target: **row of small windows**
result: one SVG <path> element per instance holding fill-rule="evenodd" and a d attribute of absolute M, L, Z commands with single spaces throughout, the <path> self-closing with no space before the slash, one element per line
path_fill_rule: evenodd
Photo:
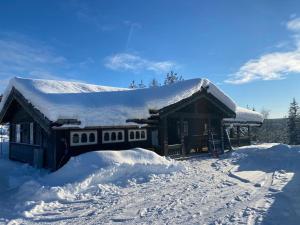
<path fill-rule="evenodd" d="M 147 140 L 146 129 L 141 129 L 143 130 L 129 130 L 129 141 L 136 141 Z"/>
<path fill-rule="evenodd" d="M 78 132 L 71 132 L 71 146 L 85 145 L 92 144 L 96 144 L 97 142 L 97 131 L 82 131 Z"/>
<path fill-rule="evenodd" d="M 102 132 L 102 142 L 105 143 L 109 143 L 124 142 L 124 130 L 106 130 Z"/>
<path fill-rule="evenodd" d="M 77 132 L 71 132 L 71 146 L 97 144 L 97 131 L 79 131 Z M 125 135 L 124 130 L 103 130 L 102 135 L 102 143 L 113 143 L 124 142 L 125 140 Z M 135 130 L 129 130 L 128 133 L 128 140 L 131 141 L 140 141 L 147 140 L 147 133 L 146 129 L 137 129 Z"/>

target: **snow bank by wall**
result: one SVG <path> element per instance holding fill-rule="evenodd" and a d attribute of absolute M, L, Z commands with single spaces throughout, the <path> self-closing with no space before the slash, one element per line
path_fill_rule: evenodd
<path fill-rule="evenodd" d="M 107 205 L 111 206 L 114 196 L 119 195 L 122 188 L 126 188 L 131 187 L 148 182 L 154 182 L 158 179 L 167 179 L 173 177 L 173 173 L 175 173 L 185 169 L 183 165 L 179 162 L 160 156 L 153 152 L 143 149 L 137 148 L 135 149 L 120 151 L 103 151 L 91 152 L 74 157 L 61 169 L 53 173 L 43 170 L 38 170 L 26 164 L 16 162 L 8 160 L 0 159 L 0 224 L 1 222 L 1 217 L 21 217 L 29 218 L 34 217 L 32 213 L 42 213 L 44 204 L 50 204 L 52 208 L 59 207 L 61 203 L 76 202 L 84 202 L 93 201 L 94 197 L 101 198 L 101 202 L 108 201 Z"/>
<path fill-rule="evenodd" d="M 131 150 L 115 151 L 98 151 L 86 153 L 72 158 L 67 164 L 57 171 L 49 175 L 44 181 L 50 185 L 63 185 L 63 184 L 81 181 L 92 175 L 99 183 L 111 183 L 124 185 L 132 178 L 137 178 L 147 180 L 150 174 L 157 174 L 174 172 L 179 169 L 176 162 L 172 160 L 167 160 L 166 158 L 162 157 L 151 151 L 139 148 L 136 148 Z"/>
<path fill-rule="evenodd" d="M 40 201 L 78 199 L 79 196 L 91 195 L 95 192 L 99 192 L 103 188 L 109 186 L 109 188 L 118 187 L 123 187 L 134 184 L 148 182 L 155 176 L 170 174 L 185 169 L 179 163 L 160 156 L 153 152 L 143 149 L 138 148 L 134 149 L 121 151 L 99 151 L 86 153 L 72 158 L 67 164 L 57 171 L 34 180 L 31 180 L 22 185 L 16 197 L 21 199 L 29 195 L 32 199 Z"/>
<path fill-rule="evenodd" d="M 195 93 L 201 90 L 202 87 L 206 87 L 208 91 L 232 110 L 235 111 L 236 107 L 235 103 L 225 94 L 207 79 L 193 79 L 180 82 L 172 85 L 168 85 L 155 88 L 136 89 L 132 90 L 92 85 L 84 84 L 73 82 L 26 79 L 21 78 L 13 78 L 10 82 L 8 87 L 4 95 L 2 103 L 0 103 L 0 111 L 4 103 L 12 88 L 15 87 L 30 102 L 50 120 L 54 122 L 60 119 L 76 119 L 82 122 L 82 126 L 90 126 L 101 125 L 105 126 L 120 125 L 126 125 L 126 119 L 140 119 L 149 117 L 149 109 L 161 109 L 169 105 L 189 97 Z"/>

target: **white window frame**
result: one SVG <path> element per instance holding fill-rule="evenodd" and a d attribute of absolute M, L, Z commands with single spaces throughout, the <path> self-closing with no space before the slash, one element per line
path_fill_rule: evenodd
<path fill-rule="evenodd" d="M 128 132 L 128 140 L 129 142 L 138 141 L 143 141 L 147 140 L 147 129 L 129 129 Z M 141 134 L 143 130 L 145 133 L 145 137 L 143 138 L 141 138 Z M 136 139 L 136 132 L 140 132 L 139 133 L 140 138 L 138 139 Z M 130 135 L 131 132 L 134 132 L 134 138 L 131 138 Z"/>
<path fill-rule="evenodd" d="M 117 143 L 124 142 L 125 140 L 125 134 L 124 130 L 120 130 L 121 129 L 117 130 L 103 130 L 102 133 L 102 142 L 103 144 L 110 143 Z M 109 135 L 109 139 L 108 141 L 104 140 L 104 137 L 107 132 Z M 112 133 L 116 133 L 116 140 L 111 140 Z M 122 134 L 122 139 L 120 140 L 118 140 L 118 133 L 121 132 Z"/>
<path fill-rule="evenodd" d="M 16 131 L 16 143 L 20 143 L 21 141 L 21 124 L 16 124 L 16 128 L 15 133 Z"/>
<path fill-rule="evenodd" d="M 98 141 L 97 130 L 90 130 L 88 131 L 71 131 L 70 134 L 70 146 L 76 146 L 93 145 L 98 143 Z M 79 135 L 79 141 L 78 143 L 74 143 L 73 140 L 73 135 L 74 135 L 77 134 Z M 82 134 L 86 134 L 87 136 L 87 142 L 82 143 L 81 140 L 81 138 Z M 95 140 L 94 142 L 90 142 L 89 140 L 89 136 L 92 132 L 95 136 Z"/>

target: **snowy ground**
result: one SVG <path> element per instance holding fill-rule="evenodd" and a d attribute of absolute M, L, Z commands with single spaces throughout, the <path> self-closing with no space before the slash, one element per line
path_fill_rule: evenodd
<path fill-rule="evenodd" d="M 201 157 L 178 162 L 167 160 L 150 152 L 140 149 L 119 153 L 107 152 L 103 153 L 90 153 L 77 157 L 71 161 L 62 169 L 50 175 L 45 171 L 39 171 L 26 165 L 6 160 L 0 158 L 0 223 L 21 224 L 157 224 L 299 224 L 300 218 L 300 147 L 293 147 L 275 144 L 265 144 L 266 145 L 244 147 L 219 159 Z"/>

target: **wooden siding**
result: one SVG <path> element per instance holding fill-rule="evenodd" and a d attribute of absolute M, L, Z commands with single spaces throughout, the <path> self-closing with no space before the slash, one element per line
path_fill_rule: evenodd
<path fill-rule="evenodd" d="M 18 101 L 12 99 L 10 106 L 7 110 L 8 115 L 4 115 L 9 122 L 10 130 L 10 147 L 9 152 L 10 159 L 28 163 L 31 164 L 33 163 L 33 159 L 34 149 L 39 148 L 43 149 L 44 153 L 43 157 L 43 167 L 54 171 L 56 167 L 54 157 L 53 147 L 52 143 L 51 138 L 52 133 L 46 132 L 40 125 L 28 112 Z M 22 134 L 20 143 L 16 143 L 16 124 L 21 124 Z M 33 139 L 34 143 L 30 145 L 30 123 L 34 123 L 34 135 Z"/>
<path fill-rule="evenodd" d="M 88 131 L 95 130 L 97 131 L 97 144 L 91 144 L 76 146 L 71 146 L 70 141 L 70 136 L 71 132 L 81 131 L 80 132 L 84 131 L 84 129 L 79 129 L 59 130 L 55 130 L 56 134 L 55 144 L 56 154 L 56 159 L 57 167 L 61 167 L 69 157 L 92 151 L 107 150 L 124 150 L 138 147 L 155 150 L 152 144 L 151 138 L 152 128 L 147 128 L 147 140 L 137 141 L 128 141 L 128 132 L 133 128 L 113 128 L 113 127 L 109 129 L 105 128 L 106 129 L 100 128 L 95 129 L 89 128 L 87 129 Z M 124 130 L 125 138 L 124 142 L 110 143 L 102 143 L 102 130 Z"/>

